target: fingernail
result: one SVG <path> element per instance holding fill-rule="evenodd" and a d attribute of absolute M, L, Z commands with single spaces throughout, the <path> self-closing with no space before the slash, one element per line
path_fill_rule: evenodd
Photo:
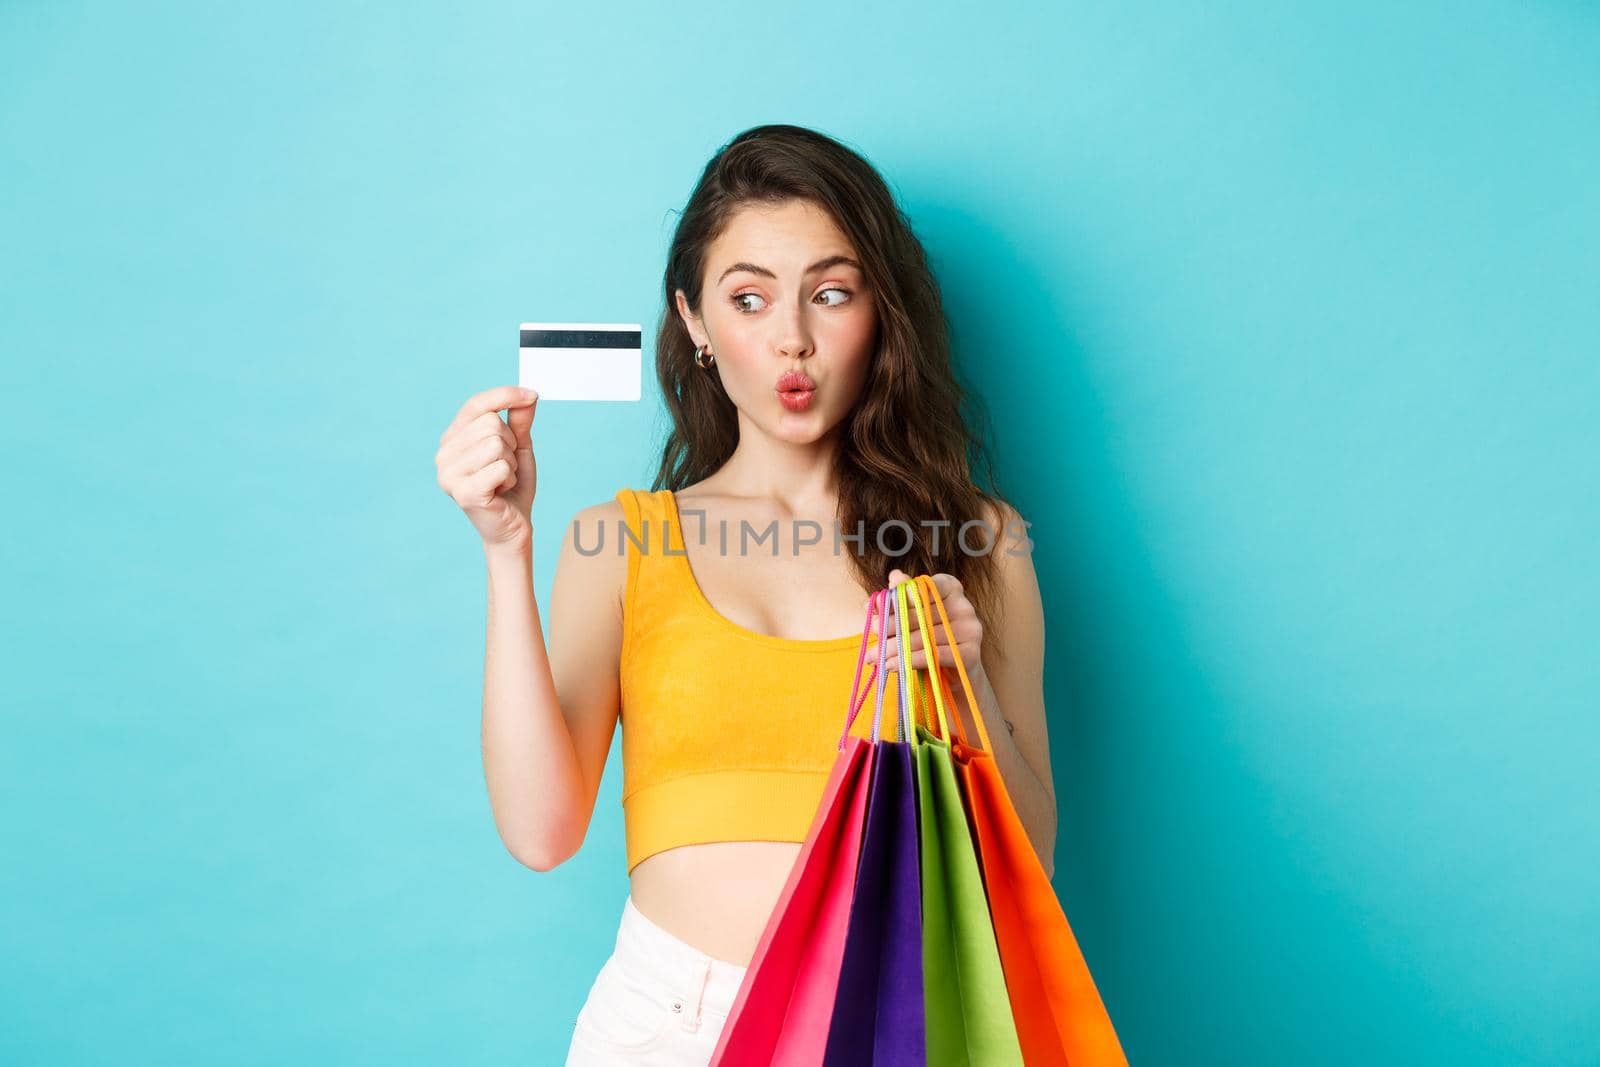
<path fill-rule="evenodd" d="M 538 395 L 537 391 L 535 389 L 523 387 L 521 391 L 524 397 L 531 399 L 536 399 Z"/>

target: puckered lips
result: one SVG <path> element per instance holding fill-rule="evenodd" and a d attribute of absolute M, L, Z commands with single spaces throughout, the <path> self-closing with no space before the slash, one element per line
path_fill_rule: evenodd
<path fill-rule="evenodd" d="M 790 412 L 801 412 L 808 408 L 814 396 L 816 388 L 815 382 L 807 375 L 798 371 L 786 371 L 777 381 L 775 388 L 780 403 Z"/>

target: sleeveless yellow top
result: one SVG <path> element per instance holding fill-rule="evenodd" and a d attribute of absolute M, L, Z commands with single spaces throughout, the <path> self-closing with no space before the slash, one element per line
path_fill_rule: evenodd
<path fill-rule="evenodd" d="M 682 845 L 731 840 L 804 841 L 825 787 L 849 711 L 861 642 L 860 632 L 827 639 L 786 639 L 750 630 L 721 615 L 700 591 L 684 549 L 684 531 L 672 491 L 621 490 L 616 495 L 624 510 L 627 529 L 619 530 L 628 558 L 620 669 L 623 780 L 622 793 L 628 871 L 654 853 Z M 696 544 L 715 552 L 721 540 L 705 520 L 695 519 L 686 529 Z M 848 732 L 870 739 L 875 698 L 867 699 Z M 893 735 L 893 688 L 885 699 L 884 737 Z M 863 693 L 873 672 L 870 662 L 861 671 Z M 891 670 L 883 681 L 887 688 L 899 681 Z M 877 645 L 876 629 L 868 635 L 868 648 Z"/>

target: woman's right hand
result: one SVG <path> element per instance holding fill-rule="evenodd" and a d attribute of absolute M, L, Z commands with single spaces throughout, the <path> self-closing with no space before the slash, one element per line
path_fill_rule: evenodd
<path fill-rule="evenodd" d="M 481 392 L 467 399 L 441 437 L 436 459 L 438 485 L 461 507 L 481 536 L 486 548 L 531 545 L 531 507 L 535 493 L 535 466 L 531 443 L 531 429 L 538 393 L 507 384 Z M 498 413 L 508 408 L 507 421 L 502 421 Z"/>

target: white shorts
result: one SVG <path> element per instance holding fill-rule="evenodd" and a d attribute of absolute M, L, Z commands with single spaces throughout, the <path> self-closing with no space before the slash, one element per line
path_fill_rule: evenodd
<path fill-rule="evenodd" d="M 604 962 L 577 1017 L 565 1067 L 623 1064 L 658 1065 L 662 1067 L 704 1067 L 709 1063 L 747 968 L 711 957 L 666 931 L 638 911 L 630 896 L 625 901 L 613 953 Z"/>

